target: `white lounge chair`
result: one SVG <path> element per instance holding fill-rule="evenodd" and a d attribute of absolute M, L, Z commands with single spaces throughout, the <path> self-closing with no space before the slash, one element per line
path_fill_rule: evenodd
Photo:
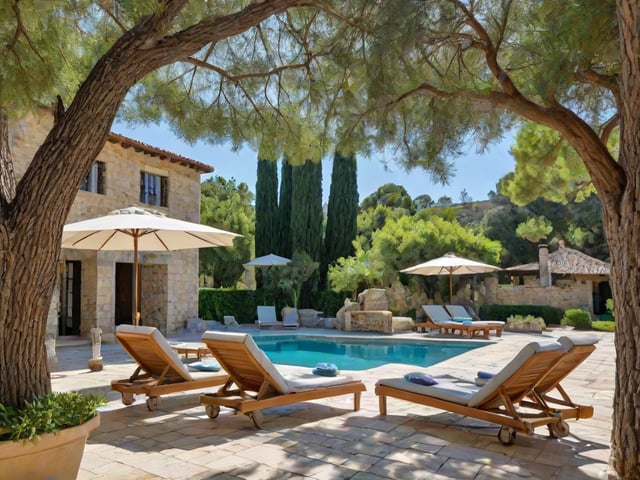
<path fill-rule="evenodd" d="M 257 322 L 260 328 L 268 326 L 277 326 L 283 323 L 277 320 L 275 306 L 257 306 L 257 314 L 258 318 Z"/>

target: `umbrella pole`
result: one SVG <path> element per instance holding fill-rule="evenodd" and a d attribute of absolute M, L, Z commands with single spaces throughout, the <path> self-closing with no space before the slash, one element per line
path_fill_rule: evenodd
<path fill-rule="evenodd" d="M 450 272 L 450 294 L 449 303 L 452 304 L 453 304 L 453 298 L 452 291 L 453 289 L 452 284 L 453 274 L 450 270 L 449 274 Z"/>
<path fill-rule="evenodd" d="M 139 303 L 140 301 L 138 293 L 138 285 L 139 281 L 138 274 L 138 238 L 137 233 L 134 237 L 134 296 L 135 310 L 134 325 L 138 327 L 140 320 L 140 307 Z"/>

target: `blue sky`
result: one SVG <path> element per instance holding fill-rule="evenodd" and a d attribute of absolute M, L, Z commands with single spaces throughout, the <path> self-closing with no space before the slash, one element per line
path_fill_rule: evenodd
<path fill-rule="evenodd" d="M 466 190 L 471 199 L 476 201 L 486 199 L 490 191 L 495 191 L 497 181 L 506 174 L 514 170 L 514 162 L 509 150 L 512 140 L 509 136 L 502 142 L 492 147 L 482 154 L 476 154 L 474 145 L 469 145 L 463 155 L 454 160 L 456 173 L 448 185 L 433 184 L 428 174 L 421 170 L 406 171 L 401 167 L 392 163 L 385 166 L 379 158 L 358 158 L 358 188 L 360 200 L 372 193 L 379 187 L 387 183 L 394 183 L 404 186 L 412 198 L 427 193 L 434 201 L 445 195 L 451 197 L 454 203 L 459 201 L 462 190 Z M 213 174 L 247 183 L 251 191 L 255 192 L 257 161 L 256 153 L 248 149 L 234 152 L 227 146 L 214 146 L 201 142 L 191 145 L 181 140 L 166 126 L 157 125 L 129 127 L 122 123 L 115 122 L 112 131 L 156 147 L 164 149 L 213 166 L 215 170 Z M 331 163 L 329 158 L 323 162 L 323 196 L 326 202 L 329 191 L 331 172 Z M 203 175 L 202 181 L 208 177 Z"/>

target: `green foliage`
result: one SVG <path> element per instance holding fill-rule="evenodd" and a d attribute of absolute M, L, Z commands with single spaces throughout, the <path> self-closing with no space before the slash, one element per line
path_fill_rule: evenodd
<path fill-rule="evenodd" d="M 593 321 L 591 325 L 592 330 L 607 332 L 614 332 L 615 330 L 615 322 L 607 321 Z"/>
<path fill-rule="evenodd" d="M 393 209 L 401 208 L 413 214 L 413 202 L 410 196 L 407 192 L 405 188 L 399 185 L 388 183 L 380 187 L 374 192 L 361 201 L 360 208 L 361 211 L 375 208 L 380 205 L 389 207 Z"/>
<path fill-rule="evenodd" d="M 24 409 L 18 409 L 0 404 L 0 440 L 26 440 L 39 439 L 40 435 L 47 433 L 54 433 L 64 429 L 80 425 L 94 417 L 97 413 L 97 409 L 107 403 L 106 398 L 101 395 L 82 395 L 76 392 L 54 392 L 34 397 L 31 401 L 27 401 Z"/>
<path fill-rule="evenodd" d="M 362 250 L 354 257 L 340 258 L 333 264 L 329 266 L 328 279 L 330 285 L 333 291 L 341 293 L 349 293 L 351 300 L 356 300 L 357 292 L 365 286 L 369 286 L 370 281 L 373 280 L 368 260 L 366 260 Z"/>
<path fill-rule="evenodd" d="M 259 158 L 258 161 L 256 187 L 255 210 L 255 256 L 259 257 L 275 252 L 279 240 L 278 235 L 278 215 L 277 192 L 278 191 L 277 164 L 274 160 Z"/>
<path fill-rule="evenodd" d="M 215 320 L 222 321 L 224 315 L 234 315 L 236 319 L 239 323 L 253 323 L 256 319 L 256 307 L 263 304 L 264 292 L 260 290 L 210 289 L 212 288 L 199 288 L 199 317 L 206 320 Z"/>
<path fill-rule="evenodd" d="M 357 163 L 354 155 L 345 156 L 336 151 L 334 158 L 327 212 L 327 219 L 324 243 L 324 254 L 321 268 L 322 276 L 326 278 L 329 264 L 333 263 L 336 259 L 353 255 L 355 251 L 353 244 L 357 233 L 358 200 L 357 177 Z"/>
<path fill-rule="evenodd" d="M 612 315 L 614 315 L 614 303 L 612 298 L 608 298 L 605 303 L 606 305 L 607 312 L 611 314 Z"/>
<path fill-rule="evenodd" d="M 492 264 L 497 263 L 501 247 L 499 243 L 488 239 L 482 234 L 463 227 L 457 222 L 449 222 L 435 216 L 423 218 L 419 215 L 415 215 L 387 221 L 384 227 L 374 233 L 371 248 L 367 253 L 375 273 L 373 277 L 382 279 L 382 285 L 390 283 L 397 277 L 399 270 L 451 252 L 463 257 L 468 257 Z"/>
<path fill-rule="evenodd" d="M 205 279 L 209 278 L 213 279 L 213 287 L 233 287 L 244 272 L 242 264 L 250 260 L 253 248 L 255 213 L 252 205 L 253 196 L 245 183 L 236 184 L 235 179 L 226 180 L 217 176 L 208 179 L 201 184 L 201 223 L 207 225 L 241 234 L 242 237 L 234 238 L 234 248 L 212 248 L 200 249 L 199 257 L 200 275 Z"/>
<path fill-rule="evenodd" d="M 314 261 L 320 262 L 322 258 L 323 242 L 323 225 L 324 215 L 322 205 L 322 163 L 308 160 L 301 165 L 292 167 L 292 195 L 291 224 L 292 252 L 305 252 Z M 304 307 L 311 306 L 311 301 L 312 292 L 317 290 L 319 281 L 319 271 L 316 271 L 303 285 L 298 298 L 299 304 Z"/>
<path fill-rule="evenodd" d="M 607 261 L 609 257 L 608 247 L 604 234 L 601 203 L 597 196 L 593 195 L 582 202 L 570 202 L 565 205 L 539 199 L 523 207 L 516 206 L 503 196 L 499 196 L 491 202 L 496 205 L 485 216 L 486 234 L 489 238 L 501 241 L 504 248 L 501 263 L 504 267 L 528 263 L 538 258 L 537 245 L 523 239 L 515 234 L 518 225 L 533 217 L 544 217 L 554 229 L 548 234 L 549 243 L 552 250 L 559 239 L 566 239 L 567 246 L 578 249 L 591 256 Z"/>
<path fill-rule="evenodd" d="M 514 203 L 524 205 L 542 197 L 548 200 L 560 203 L 565 203 L 569 200 L 581 200 L 594 193 L 590 177 L 581 159 L 570 144 L 555 131 L 537 124 L 527 123 L 520 130 L 516 136 L 516 143 L 511 150 L 516 162 L 515 175 L 503 185 L 503 193 L 509 196 Z"/>
<path fill-rule="evenodd" d="M 314 262 L 308 254 L 304 252 L 295 252 L 290 263 L 280 268 L 281 272 L 280 276 L 279 287 L 288 292 L 291 296 L 294 308 L 297 308 L 300 296 L 300 293 L 304 283 L 317 271 L 320 262 Z"/>
<path fill-rule="evenodd" d="M 553 228 L 549 221 L 543 216 L 531 217 L 526 222 L 519 224 L 516 230 L 516 235 L 531 242 L 537 242 L 547 237 L 549 233 L 553 230 Z"/>
<path fill-rule="evenodd" d="M 292 167 L 284 157 L 281 166 L 281 179 L 279 195 L 278 214 L 279 222 L 278 243 L 274 253 L 287 258 L 291 258 L 292 254 L 291 222 L 292 200 Z"/>
<path fill-rule="evenodd" d="M 569 309 L 564 312 L 564 315 L 561 321 L 561 325 L 572 326 L 577 329 L 590 329 L 592 326 L 592 321 L 591 314 L 586 311 L 578 309 Z"/>
<path fill-rule="evenodd" d="M 563 313 L 561 309 L 545 305 L 507 305 L 485 304 L 480 306 L 478 314 L 482 320 L 493 320 L 506 321 L 511 315 L 516 316 L 525 317 L 529 316 L 536 317 L 541 317 L 547 325 L 552 324 L 560 324 Z"/>
<path fill-rule="evenodd" d="M 324 316 L 331 317 L 335 317 L 339 309 L 344 306 L 345 295 L 341 293 L 330 290 L 321 290 L 316 295 L 313 304 L 315 309 L 322 312 Z"/>

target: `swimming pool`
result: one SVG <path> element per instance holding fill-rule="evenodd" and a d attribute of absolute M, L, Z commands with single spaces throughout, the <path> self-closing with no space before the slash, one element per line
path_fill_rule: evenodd
<path fill-rule="evenodd" d="M 319 362 L 334 363 L 339 369 L 350 370 L 364 370 L 390 363 L 400 363 L 426 367 L 486 344 L 474 342 L 415 342 L 395 340 L 375 339 L 335 338 L 298 336 L 294 335 L 270 336 L 261 335 L 252 337 L 273 363 L 310 367 L 315 367 Z"/>

